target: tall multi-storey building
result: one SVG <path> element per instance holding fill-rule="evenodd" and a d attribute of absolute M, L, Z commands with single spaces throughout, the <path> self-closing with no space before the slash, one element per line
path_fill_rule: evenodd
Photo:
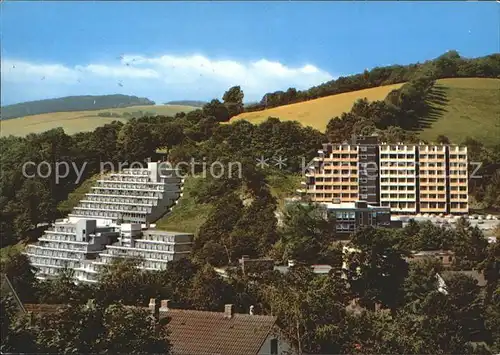
<path fill-rule="evenodd" d="M 418 179 L 420 212 L 427 213 L 449 211 L 447 187 L 447 173 L 450 171 L 447 168 L 447 146 L 423 146 L 418 148 L 418 166 L 419 170 Z"/>
<path fill-rule="evenodd" d="M 34 244 L 28 245 L 26 252 L 33 266 L 37 267 L 37 278 L 47 279 L 58 275 L 64 267 L 73 269 L 75 280 L 82 282 L 97 282 L 98 275 L 102 267 L 118 257 L 137 258 L 141 259 L 140 268 L 160 271 L 166 267 L 167 262 L 185 257 L 191 252 L 193 235 L 189 234 L 149 229 L 149 224 L 161 217 L 173 206 L 180 195 L 182 181 L 169 169 L 162 169 L 160 163 L 148 163 L 148 169 L 127 169 L 120 173 L 114 173 L 104 179 L 98 181 L 92 192 L 85 197 L 69 218 L 57 222 Z M 133 206 L 145 207 L 146 211 L 131 210 Z"/>
<path fill-rule="evenodd" d="M 355 137 L 350 144 L 323 144 L 323 148 L 307 168 L 303 192 L 314 202 L 333 203 L 365 201 L 372 205 L 390 207 L 393 213 L 401 214 L 434 213 L 463 214 L 468 212 L 468 170 L 467 147 L 453 145 L 397 144 L 378 143 L 376 135 L 368 137 Z"/>
<path fill-rule="evenodd" d="M 164 215 L 175 203 L 182 194 L 182 186 L 183 179 L 179 177 L 175 169 L 168 168 L 165 163 L 149 162 L 147 168 L 126 169 L 117 173 L 112 173 L 97 181 L 96 185 L 92 189 L 72 212 L 69 217 L 103 220 L 107 220 L 113 223 L 138 223 L 147 224 Z"/>
<path fill-rule="evenodd" d="M 380 193 L 380 206 L 390 207 L 392 212 L 414 214 L 418 211 L 417 187 L 418 166 L 416 162 L 417 150 L 417 146 L 413 145 L 391 145 L 383 144 L 379 146 L 379 158 L 377 163 L 380 167 L 379 171 Z"/>
<path fill-rule="evenodd" d="M 448 154 L 447 167 L 449 170 L 449 187 L 448 191 L 449 195 L 449 209 L 450 213 L 468 213 L 468 162 L 467 149 L 466 147 L 453 145 L 448 147 Z"/>
<path fill-rule="evenodd" d="M 314 158 L 313 164 L 308 167 L 308 171 L 305 172 L 306 180 L 303 184 L 307 186 L 308 193 L 313 201 L 318 202 L 330 202 L 334 201 L 351 202 L 358 200 L 359 189 L 358 188 L 358 146 L 349 144 L 323 144 L 323 150 L 319 150 L 319 157 Z"/>

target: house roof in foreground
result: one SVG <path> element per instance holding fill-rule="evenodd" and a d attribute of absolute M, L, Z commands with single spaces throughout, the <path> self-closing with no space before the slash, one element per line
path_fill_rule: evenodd
<path fill-rule="evenodd" d="M 167 327 L 170 332 L 169 337 L 173 347 L 173 353 L 177 355 L 190 355 L 194 354 L 203 355 L 232 355 L 236 354 L 247 355 L 253 355 L 257 354 L 270 333 L 276 321 L 276 317 L 263 315 L 233 314 L 231 318 L 226 318 L 223 312 L 213 312 L 169 309 L 168 311 L 160 311 L 160 317 L 171 317 Z"/>
<path fill-rule="evenodd" d="M 256 355 L 272 331 L 276 321 L 276 316 L 242 314 L 234 313 L 228 318 L 225 312 L 216 312 L 176 309 L 170 308 L 166 310 L 162 308 L 160 312 L 160 318 L 170 318 L 167 328 L 169 333 L 168 338 L 172 345 L 173 354 L 180 355 Z M 24 304 L 26 311 L 38 314 L 44 314 L 55 313 L 66 305 L 60 304 Z M 150 310 L 148 307 L 140 307 Z"/>

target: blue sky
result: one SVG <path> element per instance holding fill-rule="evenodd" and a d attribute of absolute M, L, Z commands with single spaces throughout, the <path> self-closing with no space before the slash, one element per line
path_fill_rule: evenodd
<path fill-rule="evenodd" d="M 97 2 L 5 2 L 1 4 L 2 68 L 2 105 L 31 100 L 72 95 L 121 93 L 147 97 L 158 102 L 180 99 L 196 99 L 205 100 L 218 97 L 231 85 L 241 85 L 248 101 L 259 100 L 264 93 L 292 86 L 303 89 L 343 75 L 354 74 L 373 67 L 394 64 L 405 64 L 433 58 L 451 49 L 457 49 L 463 57 L 474 57 L 499 52 L 500 40 L 499 34 L 500 4 L 492 2 L 295 2 Z"/>

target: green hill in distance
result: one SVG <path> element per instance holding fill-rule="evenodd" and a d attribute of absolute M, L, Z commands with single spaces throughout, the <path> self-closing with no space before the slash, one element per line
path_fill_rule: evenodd
<path fill-rule="evenodd" d="M 72 96 L 50 99 L 25 102 L 1 107 L 1 119 L 3 120 L 27 116 L 47 113 L 64 112 L 107 109 L 112 108 L 119 108 L 142 105 L 153 105 L 156 103 L 148 99 L 135 96 L 117 94 L 112 95 L 102 95 L 94 96 L 90 95 L 78 96 Z"/>
<path fill-rule="evenodd" d="M 163 115 L 164 116 L 175 116 L 175 114 L 182 112 L 187 113 L 198 108 L 190 106 L 170 105 L 148 105 L 144 106 L 135 106 L 97 110 L 90 110 L 67 112 L 60 112 L 48 113 L 4 120 L 0 120 L 0 137 L 12 135 L 17 136 L 25 136 L 31 133 L 40 133 L 61 126 L 68 135 L 82 132 L 92 131 L 98 127 L 103 126 L 115 120 L 125 122 L 131 118 L 136 117 Z"/>
<path fill-rule="evenodd" d="M 165 105 L 176 105 L 187 106 L 198 107 L 200 108 L 204 106 L 207 102 L 203 101 L 193 100 L 178 100 L 174 101 L 170 101 L 165 103 Z"/>

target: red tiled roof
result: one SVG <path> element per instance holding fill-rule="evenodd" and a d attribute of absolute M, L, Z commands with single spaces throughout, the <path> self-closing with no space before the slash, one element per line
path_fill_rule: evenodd
<path fill-rule="evenodd" d="M 225 312 L 213 312 L 189 310 L 169 309 L 168 311 L 160 310 L 160 318 L 169 317 L 170 321 L 167 326 L 169 333 L 168 338 L 173 346 L 173 355 L 256 355 L 271 332 L 276 320 L 274 316 L 240 314 L 234 313 L 231 318 L 225 318 Z M 41 314 L 54 313 L 67 305 L 61 304 L 24 304 L 26 311 Z M 147 310 L 151 309 L 147 307 L 139 307 Z"/>
<path fill-rule="evenodd" d="M 40 314 L 54 313 L 58 311 L 58 310 L 67 306 L 68 305 L 62 304 L 24 304 L 24 308 L 26 312 L 30 312 Z"/>
<path fill-rule="evenodd" d="M 160 311 L 160 317 L 171 317 L 167 327 L 170 333 L 169 338 L 173 347 L 173 354 L 178 355 L 256 355 L 271 331 L 276 321 L 276 317 L 260 315 L 233 314 L 232 318 L 224 318 L 224 312 L 213 312 L 169 309 L 168 311 Z"/>

